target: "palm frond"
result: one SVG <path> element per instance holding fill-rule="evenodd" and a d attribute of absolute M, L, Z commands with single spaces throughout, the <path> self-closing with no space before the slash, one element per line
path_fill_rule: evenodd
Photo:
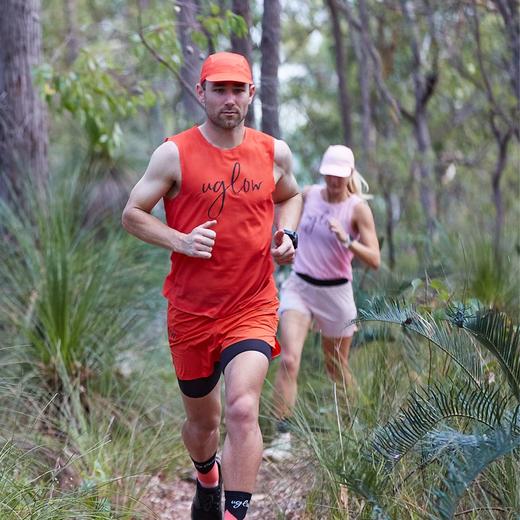
<path fill-rule="evenodd" d="M 468 386 L 458 387 L 451 383 L 442 387 L 440 383 L 412 392 L 407 405 L 402 408 L 397 416 L 384 426 L 376 430 L 373 439 L 373 448 L 387 460 L 396 463 L 418 443 L 434 431 L 441 422 L 451 418 L 465 418 L 482 424 L 492 430 L 502 425 L 506 416 L 508 398 L 501 398 L 498 390 L 491 392 L 485 388 Z"/>
<path fill-rule="evenodd" d="M 448 355 L 467 375 L 474 384 L 480 387 L 482 383 L 482 359 L 465 332 L 456 328 L 445 322 L 437 323 L 430 316 L 424 317 L 412 308 L 399 301 L 382 298 L 376 298 L 366 305 L 364 309 L 358 309 L 358 322 L 373 321 L 399 325 L 406 331 L 418 334 L 434 344 Z"/>
<path fill-rule="evenodd" d="M 505 375 L 512 392 L 516 398 L 520 403 L 520 330 L 506 314 L 494 310 L 480 311 L 474 316 L 468 318 L 462 323 L 463 328 L 471 333 L 498 361 Z"/>
<path fill-rule="evenodd" d="M 449 520 L 453 518 L 458 502 L 475 478 L 490 464 L 496 460 L 520 448 L 520 435 L 507 425 L 490 433 L 472 436 L 471 442 L 461 443 L 458 450 L 446 457 L 446 471 L 440 487 L 433 491 L 434 501 L 430 518 L 438 520 Z"/>

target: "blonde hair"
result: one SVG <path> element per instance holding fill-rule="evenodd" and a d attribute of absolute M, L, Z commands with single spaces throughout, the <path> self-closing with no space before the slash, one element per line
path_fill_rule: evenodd
<path fill-rule="evenodd" d="M 358 195 L 360 197 L 365 200 L 373 199 L 373 196 L 368 193 L 369 189 L 369 185 L 363 177 L 358 171 L 354 169 L 353 173 L 348 180 L 347 187 L 349 193 Z"/>

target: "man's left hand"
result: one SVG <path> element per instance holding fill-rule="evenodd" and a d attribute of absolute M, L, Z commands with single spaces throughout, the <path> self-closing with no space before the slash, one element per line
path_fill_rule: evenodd
<path fill-rule="evenodd" d="M 274 259 L 277 264 L 282 265 L 291 264 L 294 259 L 295 251 L 291 239 L 285 234 L 283 230 L 279 230 L 274 233 L 273 239 L 273 247 L 271 248 L 271 252 Z"/>

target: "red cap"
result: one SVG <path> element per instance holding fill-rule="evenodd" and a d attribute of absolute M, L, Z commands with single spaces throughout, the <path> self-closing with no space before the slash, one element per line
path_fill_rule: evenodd
<path fill-rule="evenodd" d="M 231 81 L 250 84 L 253 84 L 251 69 L 248 62 L 245 57 L 239 54 L 227 52 L 219 52 L 209 56 L 203 63 L 200 76 L 200 81 L 201 85 L 205 80 L 214 82 L 223 81 Z"/>

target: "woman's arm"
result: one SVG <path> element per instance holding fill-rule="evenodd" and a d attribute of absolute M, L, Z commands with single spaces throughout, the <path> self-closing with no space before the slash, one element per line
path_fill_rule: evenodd
<path fill-rule="evenodd" d="M 368 204 L 363 202 L 356 205 L 353 212 L 352 223 L 352 227 L 358 230 L 359 234 L 359 239 L 353 240 L 349 244 L 345 243 L 345 246 L 349 248 L 354 254 L 358 258 L 369 266 L 374 269 L 378 269 L 380 265 L 380 250 L 372 212 Z"/>

